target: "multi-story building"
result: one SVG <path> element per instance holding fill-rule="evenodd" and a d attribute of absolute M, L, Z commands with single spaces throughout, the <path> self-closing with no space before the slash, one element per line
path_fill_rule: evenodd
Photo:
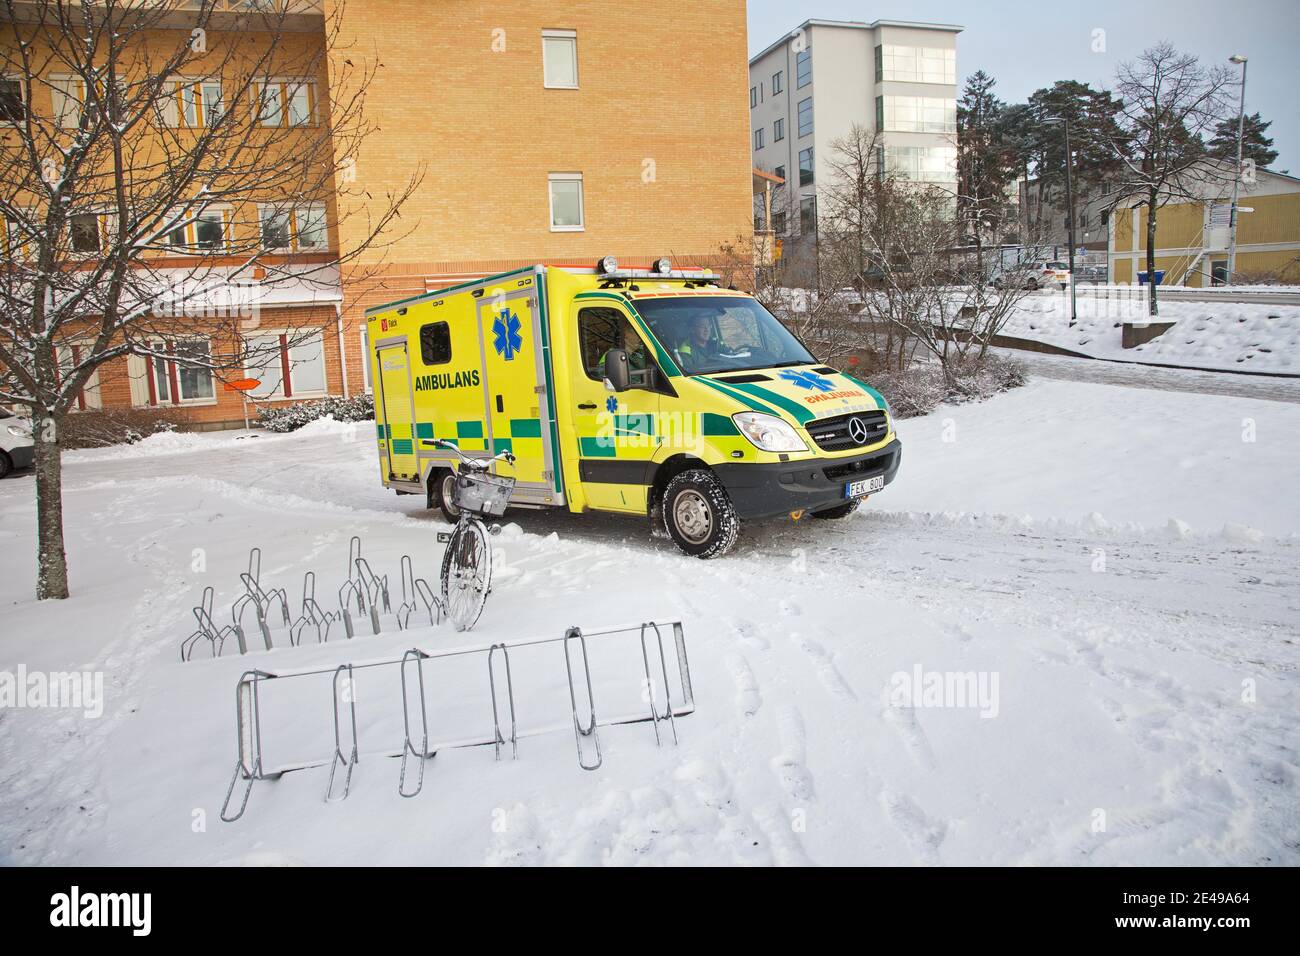
<path fill-rule="evenodd" d="M 753 166 L 784 178 L 789 186 L 774 207 L 772 227 L 781 236 L 807 235 L 815 230 L 818 193 L 830 183 L 836 142 L 849 135 L 854 125 L 877 134 L 878 161 L 887 174 L 956 190 L 956 38 L 961 26 L 890 21 L 846 22 L 811 19 L 749 60 L 749 105 Z"/>
<path fill-rule="evenodd" d="M 1231 240 L 1231 177 L 1220 174 L 1206 177 L 1195 199 L 1173 202 L 1160 207 L 1156 221 L 1156 270 L 1163 273 L 1162 284 L 1201 287 L 1224 284 L 1228 276 Z M 1300 283 L 1300 178 L 1264 170 L 1257 170 L 1241 188 L 1234 283 Z M 1120 202 L 1108 218 L 1107 233 L 1110 281 L 1118 283 L 1135 283 L 1146 270 L 1147 208 L 1134 202 Z"/>
<path fill-rule="evenodd" d="M 192 228 L 176 256 L 198 244 L 209 252 L 232 235 L 264 236 L 267 268 L 316 268 L 313 282 L 282 282 L 259 298 L 258 336 L 315 326 L 319 334 L 284 336 L 278 368 L 242 370 L 266 383 L 251 396 L 263 404 L 368 392 L 364 313 L 366 306 L 532 263 L 590 266 L 604 254 L 635 266 L 667 254 L 682 265 L 712 260 L 723 244 L 752 238 L 752 171 L 747 146 L 745 3 L 741 0 L 700 0 L 667 16 L 638 4 L 504 0 L 475 4 L 432 3 L 427 0 L 263 0 L 292 6 L 293 44 L 321 51 L 320 73 L 284 87 L 283 123 L 329 129 L 332 101 L 357 93 L 341 86 L 373 66 L 364 94 L 365 138 L 343 166 L 351 187 L 289 210 L 261 210 L 259 196 Z M 175 362 L 133 356 L 103 366 L 85 391 L 81 407 L 177 408 L 200 426 L 243 424 L 243 401 L 212 374 Z M 0 129 L 24 107 L 49 119 L 66 107 L 57 76 L 30 86 L 0 76 Z M 366 243 L 376 211 L 415 176 L 420 180 L 388 234 L 329 276 L 327 265 Z M 228 20 L 214 19 L 207 44 L 257 43 L 256 24 L 232 19 L 251 6 L 247 0 L 222 0 Z M 178 100 L 178 125 L 201 124 L 207 96 L 221 103 L 220 80 Z M 188 33 L 184 2 L 163 26 Z M 234 345 L 215 338 L 183 347 L 219 351 Z M 168 267 L 165 255 L 148 263 L 156 271 Z M 82 229 L 89 244 L 99 226 Z"/>

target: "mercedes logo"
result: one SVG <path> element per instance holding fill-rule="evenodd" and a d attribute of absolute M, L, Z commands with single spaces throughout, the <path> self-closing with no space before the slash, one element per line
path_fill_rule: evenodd
<path fill-rule="evenodd" d="M 858 445 L 865 444 L 869 434 L 867 425 L 863 422 L 861 418 L 855 417 L 849 420 L 848 425 L 849 437 Z"/>

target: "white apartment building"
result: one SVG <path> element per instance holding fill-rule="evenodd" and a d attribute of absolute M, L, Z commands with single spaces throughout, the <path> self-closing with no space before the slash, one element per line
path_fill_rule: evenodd
<path fill-rule="evenodd" d="M 848 135 L 854 125 L 880 131 L 883 144 L 878 157 L 887 174 L 956 190 L 956 38 L 962 26 L 891 21 L 849 22 L 810 19 L 750 59 L 751 147 L 754 167 L 785 178 L 787 194 L 775 205 L 771 227 L 781 237 L 814 232 L 817 192 L 829 182 L 828 161 L 833 158 L 833 142 Z"/>

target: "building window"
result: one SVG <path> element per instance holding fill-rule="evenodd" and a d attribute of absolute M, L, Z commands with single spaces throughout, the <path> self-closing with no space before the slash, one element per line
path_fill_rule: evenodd
<path fill-rule="evenodd" d="M 302 330 L 295 332 L 260 332 L 244 337 L 247 358 L 245 370 L 248 377 L 258 379 L 260 384 L 247 394 L 254 398 L 267 399 L 316 397 L 327 394 L 323 332 L 316 330 L 308 332 Z"/>
<path fill-rule="evenodd" d="M 750 96 L 750 108 L 753 109 L 758 105 L 758 96 L 757 87 L 751 87 L 749 92 Z"/>
<path fill-rule="evenodd" d="M 301 251 L 325 249 L 328 244 L 324 204 L 307 204 L 300 206 L 288 208 L 276 206 L 259 206 L 262 244 L 266 250 L 297 250 Z"/>
<path fill-rule="evenodd" d="M 369 345 L 368 325 L 363 322 L 359 329 L 363 390 L 367 393 L 372 392 L 371 369 L 371 355 Z"/>
<path fill-rule="evenodd" d="M 574 89 L 578 88 L 578 72 L 576 32 L 571 30 L 542 30 L 544 81 L 545 88 Z"/>
<path fill-rule="evenodd" d="M 549 191 L 551 231 L 582 231 L 585 227 L 583 200 L 583 182 L 581 173 L 551 173 L 549 177 Z"/>
<path fill-rule="evenodd" d="M 778 71 L 772 75 L 771 86 L 774 95 L 783 92 L 783 71 Z"/>
<path fill-rule="evenodd" d="M 877 48 L 877 81 L 893 81 L 931 83 L 951 85 L 955 84 L 955 50 L 891 45 L 885 45 Z"/>
<path fill-rule="evenodd" d="M 756 151 L 764 148 L 764 128 L 761 127 L 753 131 L 754 148 Z"/>
<path fill-rule="evenodd" d="M 24 83 L 20 79 L 8 77 L 0 77 L 0 123 L 20 123 L 24 121 L 26 116 L 26 104 L 24 92 Z"/>
<path fill-rule="evenodd" d="M 951 133 L 956 131 L 956 103 L 954 99 L 891 95 L 877 98 L 877 115 L 881 130 L 907 132 Z"/>
<path fill-rule="evenodd" d="M 177 80 L 171 82 L 171 95 L 161 103 L 164 124 L 172 127 L 181 126 L 199 128 L 211 126 L 221 118 L 224 108 L 221 83 L 217 81 L 194 81 Z M 268 95 L 274 103 L 274 118 L 265 111 L 261 117 L 263 125 L 282 125 L 282 112 L 280 108 L 284 93 L 283 84 L 268 85 Z M 300 92 L 294 92 L 299 101 L 295 109 L 303 109 L 302 98 L 310 100 L 310 96 L 303 87 Z M 304 121 L 291 125 L 306 125 Z"/>
<path fill-rule="evenodd" d="M 952 147 L 914 147 L 886 146 L 883 150 L 884 173 L 889 176 L 918 182 L 947 183 L 956 181 L 956 149 Z"/>
<path fill-rule="evenodd" d="M 782 211 L 772 213 L 772 223 L 773 231 L 779 235 L 784 235 L 786 231 L 786 213 Z"/>
<path fill-rule="evenodd" d="M 316 103 L 315 86 L 311 81 L 297 79 L 263 81 L 255 84 L 256 107 L 261 125 L 271 127 L 315 126 Z"/>
<path fill-rule="evenodd" d="M 421 326 L 419 335 L 421 358 L 426 366 L 440 365 L 450 362 L 452 355 L 451 339 L 448 322 L 442 321 Z"/>
<path fill-rule="evenodd" d="M 801 186 L 814 183 L 814 170 L 813 149 L 810 147 L 799 152 L 799 180 Z"/>
<path fill-rule="evenodd" d="M 83 254 L 95 254 L 101 251 L 101 225 L 99 216 L 91 213 L 72 215 L 69 220 L 71 249 L 74 253 Z"/>
<path fill-rule="evenodd" d="M 798 53 L 796 57 L 796 88 L 802 88 L 808 85 L 812 81 L 811 70 L 811 50 L 805 50 Z"/>
<path fill-rule="evenodd" d="M 774 136 L 774 142 L 782 141 L 785 137 L 785 122 L 783 118 L 779 118 L 775 120 L 773 128 Z"/>
<path fill-rule="evenodd" d="M 810 97 L 799 102 L 798 107 L 798 128 L 799 136 L 802 137 L 811 134 L 813 130 L 813 107 L 812 98 Z"/>
<path fill-rule="evenodd" d="M 206 339 L 185 339 L 166 346 L 166 350 L 173 358 L 155 356 L 147 364 L 151 405 L 206 402 L 215 399 L 215 389 L 210 365 L 211 359 L 210 342 Z M 162 350 L 162 343 L 152 343 L 154 350 Z"/>
<path fill-rule="evenodd" d="M 784 180 L 786 176 L 784 164 L 776 166 L 774 171 L 775 175 Z M 780 188 L 779 185 L 775 188 Z"/>
<path fill-rule="evenodd" d="M 804 235 L 816 233 L 815 198 L 809 197 L 801 200 L 800 207 L 800 233 Z"/>
<path fill-rule="evenodd" d="M 164 243 L 175 251 L 184 251 L 194 249 L 206 251 L 216 251 L 224 249 L 226 244 L 226 211 L 217 209 L 207 209 L 199 213 L 193 214 L 193 220 L 170 231 L 164 236 Z"/>

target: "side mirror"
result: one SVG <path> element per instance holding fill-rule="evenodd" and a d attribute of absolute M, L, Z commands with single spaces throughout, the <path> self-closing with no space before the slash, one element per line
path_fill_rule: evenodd
<path fill-rule="evenodd" d="M 615 392 L 624 392 L 630 388 L 630 374 L 627 354 L 624 349 L 611 349 L 606 353 L 604 374 L 607 388 Z"/>

